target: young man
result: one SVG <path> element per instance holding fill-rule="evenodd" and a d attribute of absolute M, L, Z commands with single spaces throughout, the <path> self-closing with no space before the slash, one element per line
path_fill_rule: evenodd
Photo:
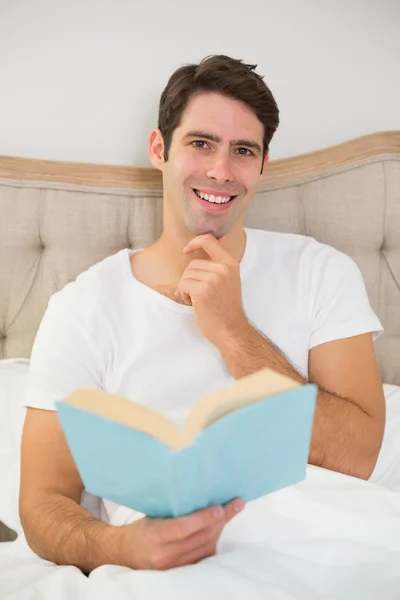
<path fill-rule="evenodd" d="M 134 252 L 124 250 L 96 265 L 52 297 L 38 333 L 32 354 L 27 415 L 23 434 L 20 503 L 20 514 L 28 543 L 37 554 L 59 564 L 73 564 L 88 572 L 102 564 L 118 564 L 136 568 L 166 568 L 193 563 L 213 553 L 223 527 L 244 506 L 240 498 L 224 507 L 213 507 L 179 519 L 162 520 L 143 518 L 130 525 L 115 527 L 94 518 L 80 504 L 83 486 L 58 423 L 52 402 L 80 387 L 91 386 L 140 399 L 179 423 L 200 395 L 267 366 L 301 382 L 312 381 L 320 386 L 309 459 L 310 463 L 366 479 L 371 475 L 380 449 L 384 426 L 384 396 L 373 348 L 373 337 L 383 330 L 370 306 L 360 271 L 349 257 L 309 237 L 244 229 L 244 216 L 253 199 L 262 173 L 267 164 L 269 144 L 278 124 L 278 109 L 273 96 L 253 66 L 225 56 L 215 56 L 177 70 L 170 79 L 161 97 L 158 129 L 151 132 L 149 150 L 152 164 L 162 171 L 164 191 L 164 225 L 161 237 L 147 249 Z M 105 501 L 109 519 L 116 507 Z"/>

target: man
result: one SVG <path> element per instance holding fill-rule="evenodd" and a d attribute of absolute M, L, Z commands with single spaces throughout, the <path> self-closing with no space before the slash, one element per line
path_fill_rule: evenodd
<path fill-rule="evenodd" d="M 28 543 L 37 554 L 59 564 L 74 564 L 87 573 L 102 564 L 119 564 L 134 568 L 167 568 L 193 563 L 214 553 L 223 526 L 245 505 L 239 498 L 224 507 L 212 507 L 179 519 L 143 519 L 118 528 L 94 518 L 80 504 L 83 486 L 57 420 L 53 402 L 80 387 L 97 387 L 145 402 L 179 423 L 198 397 L 231 381 L 268 366 L 300 382 L 313 381 L 319 388 L 309 462 L 365 479 L 373 472 L 384 430 L 384 395 L 373 348 L 373 337 L 383 330 L 370 306 L 360 271 L 349 257 L 309 237 L 244 229 L 244 215 L 252 202 L 268 156 L 269 144 L 279 122 L 276 102 L 254 66 L 223 56 L 213 56 L 196 65 L 183 66 L 172 75 L 161 97 L 158 129 L 151 132 L 149 150 L 152 164 L 163 173 L 163 233 L 149 248 L 133 252 L 126 249 L 97 264 L 52 297 L 34 343 L 26 404 L 28 408 L 23 434 L 20 500 L 20 515 Z M 116 507 L 105 500 L 108 520 Z"/>

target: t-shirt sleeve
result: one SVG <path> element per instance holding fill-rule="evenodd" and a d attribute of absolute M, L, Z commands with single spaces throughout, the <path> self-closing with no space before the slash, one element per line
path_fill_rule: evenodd
<path fill-rule="evenodd" d="M 85 319 L 79 319 L 61 297 L 57 294 L 50 299 L 47 309 L 40 325 L 32 348 L 27 389 L 24 399 L 24 406 L 50 410 L 55 410 L 54 402 L 64 398 L 69 394 L 82 387 L 102 388 L 102 380 L 103 376 L 102 363 L 95 341 L 91 339 L 90 332 L 84 327 Z"/>
<path fill-rule="evenodd" d="M 317 346 L 326 342 L 372 332 L 374 341 L 383 331 L 382 324 L 372 309 L 362 274 L 357 264 L 347 255 L 329 246 L 324 246 L 314 259 L 311 269 L 309 296 L 310 300 L 308 317 L 310 330 L 310 348 Z"/>

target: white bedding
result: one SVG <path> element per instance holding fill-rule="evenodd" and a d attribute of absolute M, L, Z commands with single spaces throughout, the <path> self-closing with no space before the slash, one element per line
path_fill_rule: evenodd
<path fill-rule="evenodd" d="M 137 600 L 223 599 L 314 600 L 326 599 L 345 600 L 400 600 L 400 483 L 400 388 L 385 386 L 387 402 L 387 425 L 381 455 L 371 480 L 367 482 L 310 466 L 305 482 L 253 502 L 224 529 L 216 555 L 195 565 L 163 572 L 135 571 L 115 566 L 102 566 L 86 577 L 75 567 L 54 565 L 37 557 L 28 547 L 22 534 L 15 542 L 0 544 L 0 598 L 10 600 L 70 600 L 109 598 Z M 134 512 L 120 507 L 114 517 L 113 524 L 125 523 L 135 518 Z"/>

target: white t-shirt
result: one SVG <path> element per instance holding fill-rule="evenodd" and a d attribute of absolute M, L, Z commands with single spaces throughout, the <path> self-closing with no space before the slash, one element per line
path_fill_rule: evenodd
<path fill-rule="evenodd" d="M 138 281 L 132 274 L 129 258 L 133 251 L 124 249 L 93 266 L 51 297 L 32 349 L 28 389 L 25 401 L 26 406 L 54 410 L 54 402 L 81 387 L 96 387 L 145 403 L 180 425 L 193 404 L 206 393 L 223 386 L 233 380 L 217 349 L 203 337 L 195 321 L 193 308 L 175 302 Z M 308 378 L 308 353 L 311 348 L 329 341 L 374 331 L 374 340 L 384 329 L 371 308 L 361 273 L 353 260 L 343 253 L 306 236 L 246 229 L 247 239 L 245 251 L 240 267 L 241 273 L 243 307 L 250 322 L 284 352 L 292 364 L 304 377 Z M 105 501 L 108 519 L 116 511 L 116 505 Z"/>

